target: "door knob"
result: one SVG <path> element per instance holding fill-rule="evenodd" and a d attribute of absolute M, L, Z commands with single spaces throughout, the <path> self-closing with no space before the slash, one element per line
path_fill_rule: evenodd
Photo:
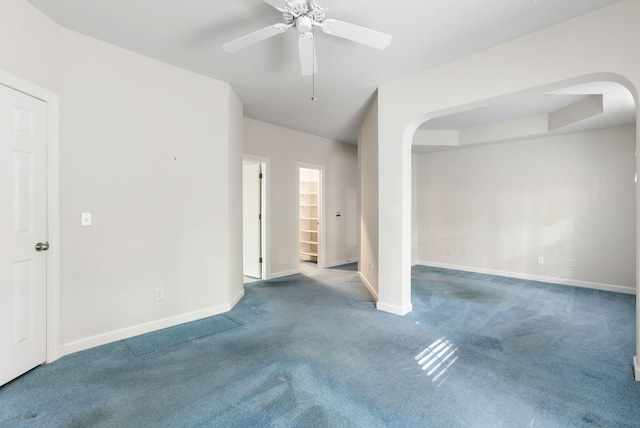
<path fill-rule="evenodd" d="M 42 243 L 40 242 L 35 245 L 35 250 L 38 251 L 47 251 L 49 248 L 49 244 L 48 242 Z"/>

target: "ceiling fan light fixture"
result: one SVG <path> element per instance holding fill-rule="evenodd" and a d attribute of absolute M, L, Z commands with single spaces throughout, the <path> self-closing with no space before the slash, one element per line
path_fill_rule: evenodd
<path fill-rule="evenodd" d="M 306 16 L 301 16 L 296 19 L 296 29 L 301 33 L 306 33 L 310 31 L 313 27 L 313 20 L 309 17 L 305 15 Z"/>

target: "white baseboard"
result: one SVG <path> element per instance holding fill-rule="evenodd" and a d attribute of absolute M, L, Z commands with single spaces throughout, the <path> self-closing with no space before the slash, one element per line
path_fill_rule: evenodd
<path fill-rule="evenodd" d="M 245 294 L 244 286 L 241 291 L 233 298 L 228 306 L 229 306 L 229 309 L 226 311 L 229 311 L 235 307 L 244 296 Z"/>
<path fill-rule="evenodd" d="M 276 273 L 267 274 L 267 280 L 271 279 L 275 279 L 293 275 L 301 273 L 299 269 L 292 269 L 294 270 L 275 272 Z"/>
<path fill-rule="evenodd" d="M 92 336 L 64 344 L 61 347 L 62 355 L 67 355 L 117 341 L 127 339 L 139 335 L 144 334 L 185 323 L 194 321 L 227 312 L 241 299 L 244 294 L 244 289 L 234 300 L 233 304 L 225 304 L 162 319 L 120 329 Z"/>
<path fill-rule="evenodd" d="M 368 290 L 376 302 L 378 299 L 378 294 L 377 292 L 372 285 L 367 279 L 361 272 L 357 272 L 361 280 Z"/>
<path fill-rule="evenodd" d="M 465 266 L 442 263 L 438 262 L 420 261 L 416 261 L 414 265 L 419 265 L 470 272 L 484 274 L 514 278 L 541 282 L 571 286 L 621 293 L 628 294 L 636 294 L 635 288 L 609 284 L 591 282 L 571 279 L 530 274 L 483 268 Z"/>
<path fill-rule="evenodd" d="M 401 316 L 405 315 L 412 311 L 412 303 L 403 306 L 399 306 L 387 304 L 379 301 L 379 296 L 377 292 L 364 275 L 360 272 L 357 272 L 361 280 L 373 297 L 376 302 L 376 307 L 378 310 L 390 313 Z"/>
<path fill-rule="evenodd" d="M 404 306 L 400 306 L 392 305 L 384 303 L 378 301 L 376 306 L 378 310 L 390 313 L 401 316 L 405 315 L 412 311 L 412 304 L 408 304 Z"/>
<path fill-rule="evenodd" d="M 355 258 L 351 258 L 343 260 L 326 263 L 325 264 L 325 268 L 330 268 L 358 262 L 358 258 L 357 257 Z"/>

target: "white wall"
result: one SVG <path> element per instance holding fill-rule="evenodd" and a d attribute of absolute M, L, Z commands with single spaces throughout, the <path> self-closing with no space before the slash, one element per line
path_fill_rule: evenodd
<path fill-rule="evenodd" d="M 412 182 L 411 211 L 411 222 L 412 226 L 411 243 L 411 257 L 412 265 L 416 264 L 419 259 L 418 246 L 418 242 L 419 238 L 418 233 L 418 226 L 419 193 L 418 178 L 419 164 L 420 166 L 418 155 L 412 155 L 411 164 L 412 177 L 411 178 Z"/>
<path fill-rule="evenodd" d="M 377 174 L 378 156 L 378 102 L 375 100 L 359 129 L 358 138 L 358 163 L 360 177 L 366 177 L 366 179 L 360 179 L 359 185 L 360 191 L 360 242 L 358 270 L 363 281 L 375 298 L 378 298 L 378 278 L 376 273 L 378 264 L 378 235 L 377 231 L 378 223 L 378 178 Z"/>
<path fill-rule="evenodd" d="M 227 116 L 227 123 L 228 133 L 226 141 L 223 145 L 228 151 L 226 166 L 227 185 L 222 188 L 228 192 L 226 196 L 227 206 L 227 232 L 226 241 L 221 244 L 228 246 L 227 261 L 227 281 L 222 283 L 228 287 L 228 293 L 225 304 L 232 308 L 244 296 L 243 275 L 243 218 L 242 214 L 243 194 L 243 106 L 242 102 L 230 86 L 227 86 L 228 101 Z M 220 277 L 216 275 L 215 281 L 219 281 Z M 216 203 L 216 210 L 221 206 Z M 215 199 L 218 195 L 212 195 Z M 209 144 L 214 142 L 209 140 Z"/>
<path fill-rule="evenodd" d="M 417 194 L 418 263 L 479 272 L 489 272 L 620 291 L 635 292 L 636 269 L 635 264 L 636 209 L 635 202 L 635 125 L 597 131 L 433 153 L 415 156 L 418 171 L 414 188 Z M 576 268 L 569 267 L 569 259 L 576 260 Z M 544 256 L 544 264 L 538 264 L 538 256 Z M 447 253 L 448 248 L 453 249 L 453 256 Z"/>
<path fill-rule="evenodd" d="M 234 248 L 234 235 L 241 236 L 236 224 L 241 205 L 239 194 L 241 155 L 237 126 L 231 117 L 243 115 L 228 85 L 65 30 L 61 168 L 62 302 L 62 341 L 69 343 L 175 317 L 196 318 L 229 310 L 242 282 L 240 264 L 241 248 Z M 94 226 L 83 229 L 78 220 L 80 212 L 93 212 Z M 165 287 L 165 301 L 154 301 L 155 287 Z"/>
<path fill-rule="evenodd" d="M 24 0 L 3 0 L 0 22 L 0 68 L 60 94 L 60 241 L 51 244 L 60 251 L 60 344 L 61 353 L 67 353 L 163 327 L 229 310 L 243 294 L 241 264 L 241 161 L 242 105 L 229 85 L 60 28 Z M 80 227 L 80 212 L 93 212 L 93 227 Z M 155 287 L 165 288 L 165 301 L 154 301 Z"/>
<path fill-rule="evenodd" d="M 298 162 L 324 166 L 325 170 L 323 179 L 325 188 L 324 201 L 324 242 L 325 266 L 332 266 L 355 261 L 357 257 L 357 148 L 354 146 L 250 119 L 244 118 L 244 155 L 268 158 L 267 189 L 269 209 L 266 221 L 268 230 L 268 245 L 266 258 L 267 268 L 267 279 L 298 272 L 298 196 L 297 192 Z M 341 213 L 341 217 L 336 217 L 337 210 Z"/>
<path fill-rule="evenodd" d="M 56 93 L 60 92 L 62 81 L 62 70 L 60 66 L 62 29 L 53 21 L 38 10 L 25 0 L 0 0 L 0 64 L 1 69 Z"/>

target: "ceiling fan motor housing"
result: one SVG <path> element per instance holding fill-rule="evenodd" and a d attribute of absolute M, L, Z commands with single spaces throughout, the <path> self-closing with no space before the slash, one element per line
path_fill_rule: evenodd
<path fill-rule="evenodd" d="M 315 1 L 299 0 L 294 0 L 290 1 L 287 1 L 287 5 L 284 9 L 280 9 L 283 13 L 284 22 L 289 25 L 295 24 L 295 27 L 302 33 L 309 32 L 315 23 L 319 23 L 323 21 L 325 17 L 325 10 L 315 3 Z"/>

